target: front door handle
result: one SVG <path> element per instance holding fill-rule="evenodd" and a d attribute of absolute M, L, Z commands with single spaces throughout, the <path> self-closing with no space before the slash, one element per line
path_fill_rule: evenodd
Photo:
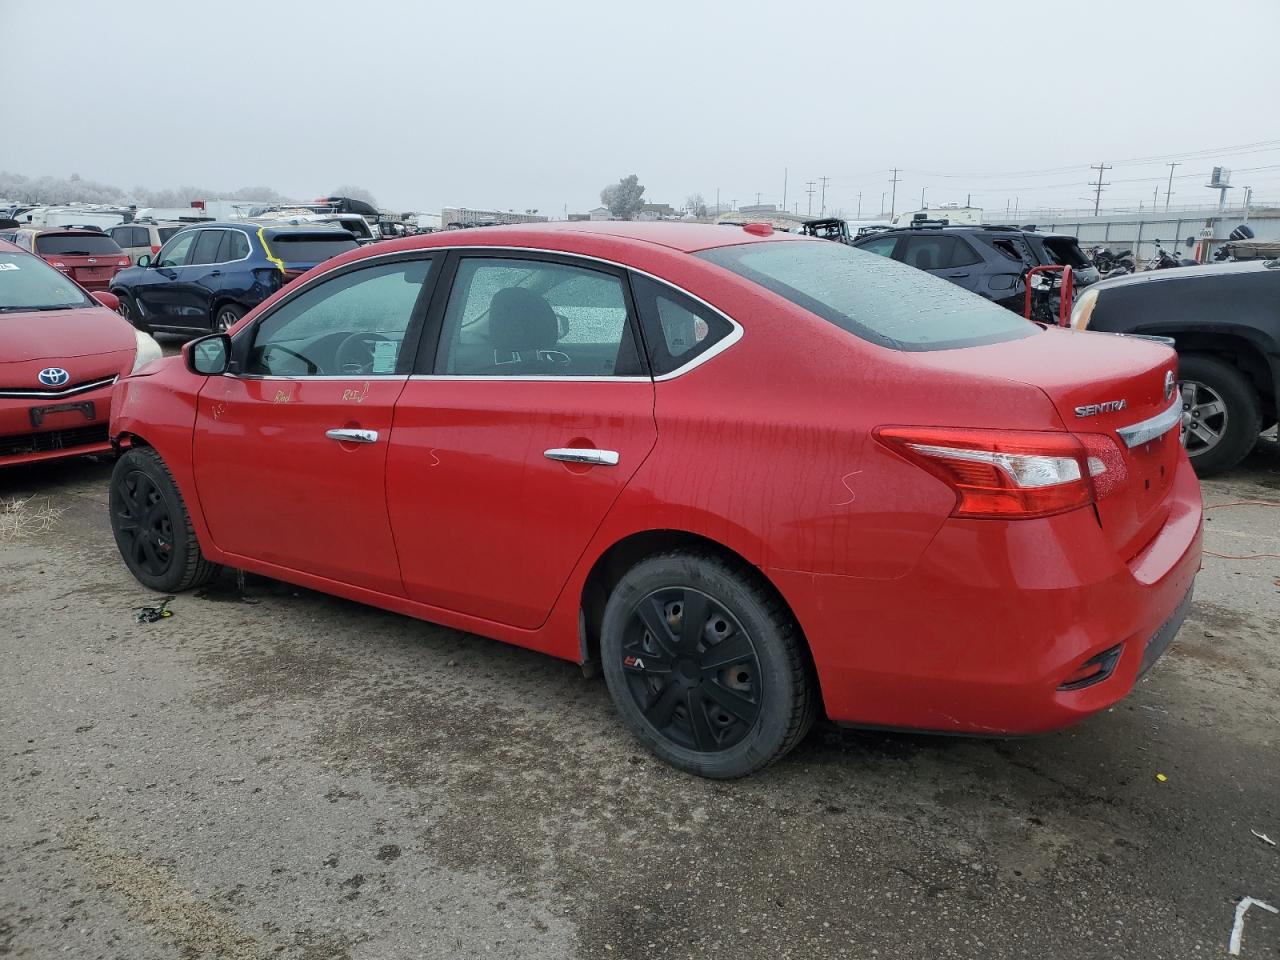
<path fill-rule="evenodd" d="M 378 432 L 373 430 L 355 429 L 345 429 L 339 428 L 326 431 L 325 436 L 329 439 L 341 442 L 364 443 L 375 443 L 378 439 Z"/>
<path fill-rule="evenodd" d="M 554 448 L 544 451 L 544 456 L 549 459 L 564 462 L 606 466 L 613 466 L 619 463 L 619 455 L 617 451 L 588 448 Z"/>
<path fill-rule="evenodd" d="M 210 277 L 221 277 L 221 270 L 215 270 L 210 273 Z"/>

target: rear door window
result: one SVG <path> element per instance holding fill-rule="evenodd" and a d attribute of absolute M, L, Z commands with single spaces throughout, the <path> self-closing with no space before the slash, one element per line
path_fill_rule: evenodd
<path fill-rule="evenodd" d="M 436 373 L 472 377 L 590 377 L 635 376 L 643 373 L 630 322 L 625 286 L 622 275 L 553 261 L 467 255 L 460 261 L 445 313 Z"/>
<path fill-rule="evenodd" d="M 898 258 L 909 264 L 923 270 L 942 269 L 952 269 L 978 263 L 982 259 L 958 236 L 942 234 L 928 234 L 930 235 L 911 236 L 906 239 L 904 254 Z"/>
<path fill-rule="evenodd" d="M 1037 326 L 1015 314 L 949 282 L 900 263 L 843 245 L 823 241 L 777 240 L 716 248 L 700 252 L 697 256 L 725 268 L 865 340 L 898 350 L 921 351 L 966 347 L 1018 339 L 1042 332 Z"/>

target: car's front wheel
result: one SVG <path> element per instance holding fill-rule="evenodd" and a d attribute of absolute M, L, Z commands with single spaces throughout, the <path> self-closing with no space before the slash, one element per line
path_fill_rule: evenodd
<path fill-rule="evenodd" d="M 1179 357 L 1179 388 L 1183 408 L 1182 437 L 1189 457 L 1198 474 L 1203 476 L 1229 469 L 1239 463 L 1255 446 L 1262 428 L 1260 399 L 1256 390 L 1242 371 L 1218 358 L 1201 354 L 1184 354 Z"/>
<path fill-rule="evenodd" d="M 661 758 L 685 771 L 712 778 L 733 778 L 750 774 L 786 754 L 806 735 L 816 715 L 817 696 L 807 653 L 794 618 L 753 570 L 701 551 L 674 551 L 643 560 L 621 577 L 606 606 L 601 631 L 601 657 L 608 688 L 621 716 L 640 741 Z"/>
<path fill-rule="evenodd" d="M 148 447 L 133 447 L 116 462 L 110 481 L 109 507 L 112 532 L 124 561 L 135 578 L 150 589 L 166 593 L 182 591 L 206 583 L 220 569 L 204 557 L 198 544 L 187 508 L 167 466 L 155 450 Z"/>

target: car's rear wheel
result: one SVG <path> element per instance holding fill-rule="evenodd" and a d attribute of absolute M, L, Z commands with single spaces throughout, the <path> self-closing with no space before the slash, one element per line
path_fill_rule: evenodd
<path fill-rule="evenodd" d="M 1183 408 L 1182 439 L 1192 463 L 1199 475 L 1205 476 L 1231 468 L 1240 462 L 1255 446 L 1262 428 L 1261 402 L 1257 392 L 1242 371 L 1221 360 L 1201 354 L 1186 354 L 1179 357 L 1179 387 Z"/>
<path fill-rule="evenodd" d="M 151 447 L 136 447 L 126 452 L 116 463 L 110 480 L 109 507 L 112 531 L 123 559 L 135 578 L 150 589 L 166 593 L 186 590 L 207 582 L 220 569 L 204 557 L 196 539 L 188 511 L 175 482 L 163 460 Z"/>
<path fill-rule="evenodd" d="M 119 314 L 137 329 L 143 332 L 150 333 L 149 327 L 142 318 L 136 301 L 128 294 L 117 291 L 116 295 L 119 301 Z"/>
<path fill-rule="evenodd" d="M 244 315 L 244 311 L 233 304 L 223 304 L 215 312 L 213 328 L 215 333 L 225 333 Z"/>
<path fill-rule="evenodd" d="M 786 754 L 806 735 L 816 715 L 817 698 L 810 665 L 797 625 L 776 596 L 754 571 L 707 552 L 677 551 L 644 559 L 621 578 L 606 605 L 601 632 L 601 656 L 608 688 L 622 718 L 640 740 L 659 757 L 688 772 L 712 778 L 732 778 L 750 774 Z"/>

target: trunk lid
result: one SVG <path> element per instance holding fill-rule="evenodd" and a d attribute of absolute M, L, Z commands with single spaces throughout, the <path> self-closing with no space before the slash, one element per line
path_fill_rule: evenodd
<path fill-rule="evenodd" d="M 1126 562 L 1150 542 L 1168 517 L 1167 495 L 1183 454 L 1180 439 L 1180 406 L 1176 388 L 1177 358 L 1171 347 L 1141 338 L 1049 328 L 1039 335 L 992 345 L 925 355 L 932 365 L 945 364 L 955 370 L 1007 378 L 1038 387 L 1049 399 L 1066 429 L 1081 438 L 1092 459 L 1098 517 L 1108 540 Z"/>

